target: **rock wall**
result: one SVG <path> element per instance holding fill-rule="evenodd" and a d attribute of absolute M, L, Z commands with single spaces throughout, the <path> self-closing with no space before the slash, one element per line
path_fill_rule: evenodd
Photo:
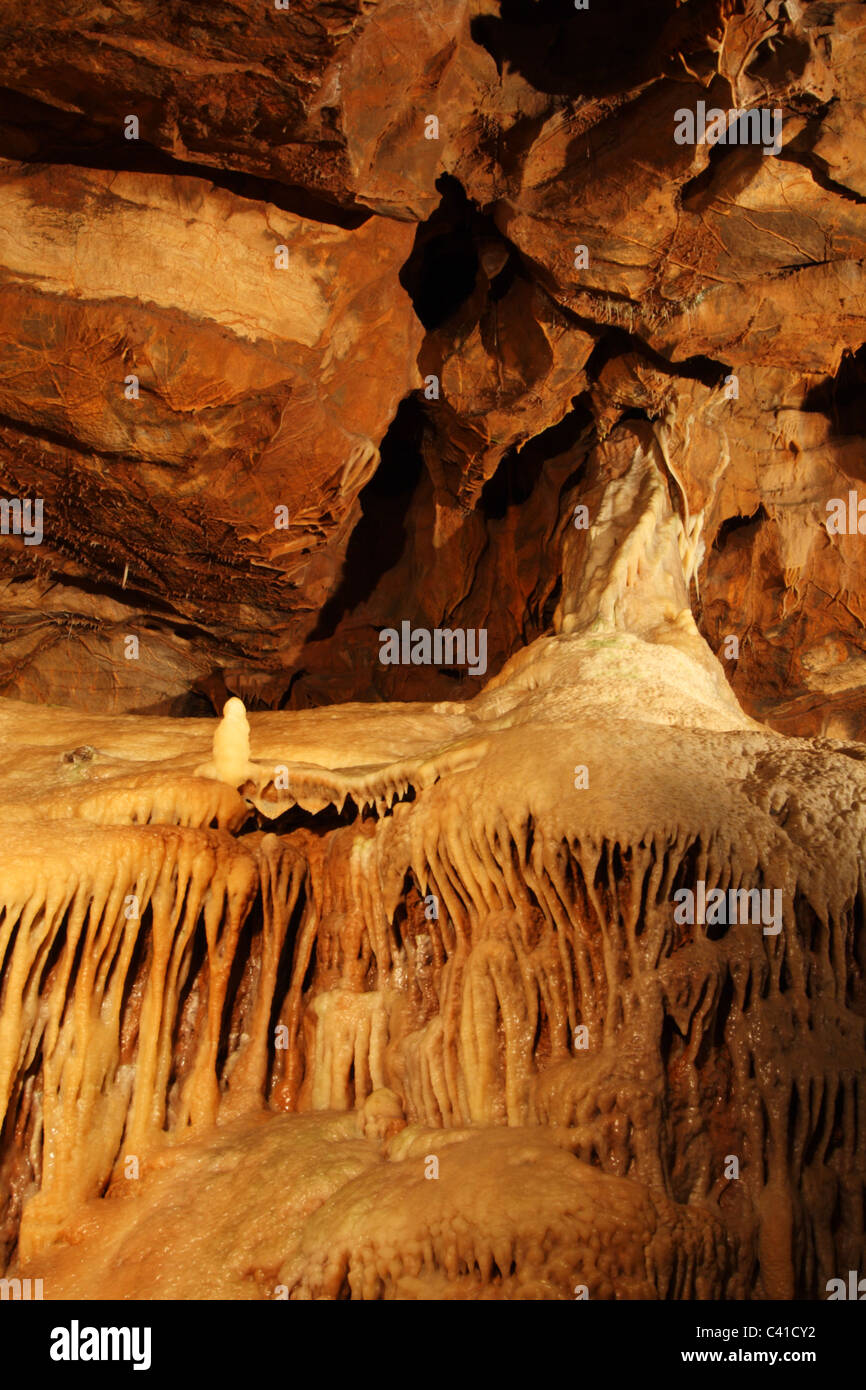
<path fill-rule="evenodd" d="M 0 2 L 0 731 L 0 1261 L 8 1275 L 43 1278 L 51 1298 L 484 1298 L 817 1299 L 840 1272 L 866 1268 L 863 1228 L 866 1058 L 862 552 L 865 197 L 863 6 L 822 0 L 700 0 L 576 8 L 553 0 L 455 0 L 181 6 Z M 453 660 L 457 636 L 484 638 L 473 660 Z"/>

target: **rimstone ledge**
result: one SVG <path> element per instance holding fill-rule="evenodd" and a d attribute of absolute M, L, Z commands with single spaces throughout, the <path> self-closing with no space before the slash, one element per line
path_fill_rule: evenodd
<path fill-rule="evenodd" d="M 814 0 L 621 4 L 451 0 L 179 6 L 0 0 L 0 1205 L 1 1300 L 455 1300 L 750 1304 L 866 1298 L 866 548 L 861 497 L 866 501 L 866 9 Z M 53 1360 L 88 1359 L 87 1316 L 59 1337 Z M 151 1356 L 125 1327 L 134 1363 Z"/>

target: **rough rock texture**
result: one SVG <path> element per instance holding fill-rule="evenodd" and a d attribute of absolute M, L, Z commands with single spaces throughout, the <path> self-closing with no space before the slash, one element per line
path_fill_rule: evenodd
<path fill-rule="evenodd" d="M 816 1296 L 836 1270 L 863 1260 L 864 878 L 866 780 L 861 746 L 782 738 L 742 714 L 687 607 L 688 535 L 668 500 L 650 426 L 621 427 L 602 450 L 594 545 L 567 538 L 555 632 L 525 648 L 473 702 L 354 707 L 251 716 L 250 753 L 230 702 L 205 764 L 213 723 L 2 708 L 5 737 L 17 756 L 4 773 L 2 1086 L 7 1108 L 7 1245 L 15 1271 L 48 1280 L 52 1296 L 189 1295 L 197 1280 L 214 1297 L 570 1297 L 576 1285 L 601 1298 Z M 678 891 L 700 881 L 709 893 L 779 895 L 779 913 L 686 925 L 672 912 Z M 266 1112 L 356 1112 L 356 1120 L 304 1122 L 285 1164 L 274 1165 Z M 188 1262 L 163 1235 L 181 1211 L 196 1248 Z M 236 1218 L 236 1183 L 248 1193 Z"/>
<path fill-rule="evenodd" d="M 46 1281 L 46 1297 L 441 1298 L 818 1298 L 839 1273 L 864 1267 L 866 653 L 858 489 L 866 490 L 866 9 L 830 0 L 634 0 L 577 11 L 564 0 L 293 0 L 288 12 L 255 0 L 207 5 L 0 0 L 0 732 L 0 1266 Z M 380 660 L 381 631 L 402 627 L 486 633 L 486 666 Z M 673 138 L 680 110 L 778 112 L 781 147 Z M 727 920 L 678 917 L 675 904 L 700 890 L 741 906 Z M 13 499 L 40 499 L 39 539 L 14 525 Z M 853 508 L 854 528 L 828 528 L 834 498 Z"/>
<path fill-rule="evenodd" d="M 0 332 L 4 346 L 0 391 L 6 489 L 21 496 L 37 481 L 47 520 L 47 545 L 33 565 L 20 539 L 3 538 L 13 580 L 26 586 L 21 601 L 8 604 L 9 657 L 19 668 L 6 687 L 25 698 L 47 698 L 64 681 L 80 703 L 146 708 L 163 697 L 166 679 L 210 674 L 224 650 L 280 653 L 290 613 L 310 629 L 333 584 L 358 510 L 357 496 L 379 461 L 378 441 L 416 374 L 412 359 L 422 336 L 407 295 L 391 286 L 412 244 L 409 228 L 377 218 L 352 231 L 305 220 L 189 178 L 74 170 L 59 186 L 51 169 L 6 165 L 0 219 Z M 124 637 L 138 634 L 145 652 L 135 665 L 125 659 Z M 54 555 L 64 567 L 62 604 L 52 592 Z M 94 571 L 110 581 L 88 596 Z M 56 645 L 66 637 L 64 662 L 58 666 Z M 275 264 L 283 246 L 289 268 Z"/>
<path fill-rule="evenodd" d="M 102 708 L 199 712 L 233 692 L 263 707 L 432 694 L 412 668 L 396 673 L 345 658 L 389 621 L 395 603 L 436 624 L 489 625 L 493 669 L 549 623 L 556 580 L 557 458 L 567 481 L 624 413 L 667 421 L 669 462 L 702 535 L 696 616 L 715 651 L 733 633 L 741 647 L 726 669 L 748 709 L 786 731 L 858 736 L 863 654 L 857 536 L 826 536 L 824 506 L 860 477 L 864 215 L 864 12 L 859 4 L 697 3 L 579 12 L 550 0 L 367 4 L 217 5 L 193 16 L 176 4 L 57 7 L 6 2 L 0 9 L 0 202 L 4 366 L 0 388 L 0 478 L 8 494 L 45 497 L 45 539 L 38 551 L 2 536 L 6 693 Z M 673 141 L 674 113 L 697 103 L 782 112 L 782 150 Z M 134 672 L 122 657 L 126 633 L 144 640 Z M 123 381 L 137 370 L 142 395 L 127 401 Z M 274 268 L 274 246 L 288 246 L 289 269 Z M 274 531 L 274 507 L 288 507 L 288 527 Z M 432 373 L 440 379 L 437 398 L 420 387 Z M 139 139 L 127 139 L 127 116 L 138 116 Z M 589 266 L 575 268 L 575 247 L 587 247 Z"/>

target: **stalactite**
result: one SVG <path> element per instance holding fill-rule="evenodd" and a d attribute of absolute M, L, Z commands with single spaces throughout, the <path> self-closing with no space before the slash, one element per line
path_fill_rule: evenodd
<path fill-rule="evenodd" d="M 866 771 L 840 746 L 781 739 L 738 712 L 668 605 L 643 637 L 626 628 L 633 584 L 659 587 L 680 556 L 648 448 L 639 448 L 626 474 L 629 508 L 610 502 L 598 525 L 628 523 L 629 555 L 610 572 L 609 623 L 594 627 L 573 584 L 559 632 L 519 654 L 469 707 L 418 707 L 399 724 L 392 762 L 374 752 L 388 743 L 360 707 L 251 718 L 243 793 L 205 774 L 213 724 L 199 720 L 165 766 L 139 756 L 133 728 L 100 731 L 107 746 L 83 781 L 22 790 L 20 824 L 4 824 L 5 871 L 0 881 L 0 1095 L 5 1107 L 0 1162 L 11 1180 L 1 1228 L 8 1254 L 30 1270 L 56 1248 L 89 1201 L 135 1214 L 125 1161 L 142 1165 L 141 1192 L 162 1193 L 160 1173 L 183 1172 L 187 1152 L 215 1162 L 222 1132 L 254 1145 L 266 1117 L 331 1125 L 334 1111 L 348 1114 L 366 1158 L 344 1191 L 309 1199 L 295 1247 L 267 1266 L 291 1297 L 403 1297 L 407 1290 L 461 1290 L 463 1296 L 568 1296 L 569 1283 L 590 1282 L 594 1297 L 795 1297 L 861 1257 L 864 1072 L 864 871 Z M 552 1181 L 556 1249 L 528 1211 L 502 1202 L 496 1147 L 508 1164 L 532 1150 L 543 1170 L 531 1190 Z M 697 888 L 728 903 L 781 895 L 782 920 L 678 920 L 674 903 Z M 427 1155 L 449 1160 L 481 1204 L 468 1227 L 450 1182 L 428 1185 L 421 1171 Z M 40 769 L 64 766 L 45 733 Z M 322 763 L 300 760 L 302 731 Z M 386 1213 L 374 1231 L 364 1223 L 374 1206 Z M 56 739 L 73 741 L 61 716 Z"/>

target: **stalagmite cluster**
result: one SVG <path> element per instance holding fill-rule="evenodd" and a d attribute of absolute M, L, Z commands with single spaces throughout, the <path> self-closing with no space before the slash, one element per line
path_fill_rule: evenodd
<path fill-rule="evenodd" d="M 48 0 L 0 0 L 0 638 L 0 1285 L 41 1279 L 45 1299 L 793 1300 L 826 1298 L 832 1280 L 866 1269 L 866 767 L 860 510 L 866 193 L 862 6 L 803 0 L 693 0 L 648 7 L 454 0 L 233 5 L 191 20 L 167 3 L 146 19 L 131 0 L 58 18 Z M 738 110 L 779 112 L 779 149 L 733 139 Z M 675 139 L 698 102 L 725 114 L 725 140 Z"/>

